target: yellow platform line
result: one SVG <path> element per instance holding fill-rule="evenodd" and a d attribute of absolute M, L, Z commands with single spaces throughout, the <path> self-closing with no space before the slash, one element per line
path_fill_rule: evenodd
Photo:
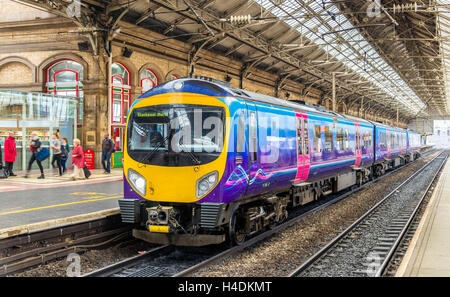
<path fill-rule="evenodd" d="M 96 199 L 85 200 L 81 201 L 70 202 L 66 203 L 51 205 L 27 209 L 12 211 L 0 213 L 0 216 L 5 215 L 21 213 L 27 212 L 44 209 L 52 208 L 70 205 L 93 202 L 105 200 L 114 199 L 123 197 L 123 195 L 117 195 L 119 196 L 114 196 Z"/>

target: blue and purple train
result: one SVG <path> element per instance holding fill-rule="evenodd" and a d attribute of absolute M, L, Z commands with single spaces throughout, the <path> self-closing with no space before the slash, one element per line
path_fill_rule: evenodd
<path fill-rule="evenodd" d="M 124 198 L 119 201 L 122 221 L 138 225 L 132 232 L 135 237 L 153 243 L 198 246 L 221 243 L 227 240 L 239 245 L 250 235 L 286 219 L 290 209 L 365 182 L 371 178 L 382 175 L 387 170 L 415 160 L 420 155 L 421 136 L 411 131 L 332 112 L 311 104 L 289 101 L 230 87 L 227 83 L 205 78 L 184 78 L 165 83 L 145 93 L 134 102 L 129 112 L 124 150 Z"/>

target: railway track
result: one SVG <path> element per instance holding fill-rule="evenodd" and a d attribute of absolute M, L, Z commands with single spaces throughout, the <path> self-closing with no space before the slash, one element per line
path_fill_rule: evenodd
<path fill-rule="evenodd" d="M 399 262 L 408 240 L 412 237 L 417 226 L 416 215 L 422 203 L 439 173 L 449 156 L 449 151 L 444 151 L 434 158 L 406 180 L 333 240 L 290 274 L 291 277 L 306 276 L 374 276 L 393 275 L 392 265 Z"/>
<path fill-rule="evenodd" d="M 111 276 L 138 277 L 163 276 L 185 277 L 190 275 L 229 256 L 236 254 L 243 250 L 276 234 L 294 225 L 307 216 L 339 201 L 371 185 L 376 182 L 381 178 L 385 178 L 391 174 L 407 166 L 403 166 L 388 172 L 381 177 L 366 183 L 360 187 L 348 190 L 342 193 L 331 195 L 324 199 L 295 210 L 291 213 L 288 220 L 272 228 L 249 239 L 240 246 L 229 247 L 222 245 L 218 247 L 209 248 L 195 249 L 194 254 L 190 249 L 178 248 L 171 246 L 161 246 L 145 253 L 122 261 L 84 275 L 82 277 L 107 277 Z M 432 153 L 434 151 L 428 151 L 424 156 Z"/>
<path fill-rule="evenodd" d="M 122 224 L 121 219 L 119 214 L 103 218 L 41 231 L 29 234 L 20 235 L 0 240 L 0 250 L 3 254 L 0 258 L 0 276 L 6 276 L 26 270 L 40 264 L 44 264 L 50 261 L 64 257 L 75 252 L 83 252 L 90 249 L 100 248 L 113 243 L 131 238 L 131 232 L 132 226 Z"/>

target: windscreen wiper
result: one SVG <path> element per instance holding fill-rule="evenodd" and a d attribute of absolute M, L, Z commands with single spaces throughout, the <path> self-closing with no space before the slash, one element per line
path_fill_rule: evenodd
<path fill-rule="evenodd" d="M 189 155 L 195 164 L 200 165 L 201 163 L 201 162 L 190 150 L 186 150 L 186 151 Z M 184 144 L 181 144 L 181 146 L 184 146 Z"/>
<path fill-rule="evenodd" d="M 158 142 L 155 148 L 138 160 L 139 163 L 143 163 L 143 161 L 148 160 L 148 162 L 152 158 L 154 153 L 161 147 L 166 144 L 166 141 L 170 138 L 171 134 L 170 132 L 168 135 L 168 136 L 163 139 L 159 141 Z"/>

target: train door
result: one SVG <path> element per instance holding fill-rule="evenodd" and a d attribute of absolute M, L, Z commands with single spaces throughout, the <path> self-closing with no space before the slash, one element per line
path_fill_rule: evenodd
<path fill-rule="evenodd" d="M 390 155 L 391 147 L 392 143 L 391 145 L 390 137 L 389 128 L 386 128 L 386 137 L 387 153 L 387 157 L 385 158 L 389 159 Z"/>
<path fill-rule="evenodd" d="M 362 152 L 361 145 L 361 128 L 359 123 L 357 122 L 355 122 L 355 154 L 356 158 L 354 167 L 359 167 L 361 163 Z"/>
<path fill-rule="evenodd" d="M 306 113 L 303 113 L 303 119 L 302 124 L 303 130 L 302 128 L 303 134 L 303 151 L 304 167 L 302 180 L 304 181 L 308 179 L 310 168 L 310 158 L 309 137 L 309 122 L 308 117 Z"/>
<path fill-rule="evenodd" d="M 309 174 L 310 165 L 309 142 L 309 131 L 308 118 L 306 114 L 298 112 L 296 112 L 297 128 L 297 173 L 295 181 L 298 182 L 306 180 Z"/>
<path fill-rule="evenodd" d="M 248 149 L 249 147 L 248 156 L 248 172 L 247 170 L 248 182 L 247 193 L 251 194 L 256 191 L 257 186 L 258 176 L 260 173 L 259 155 L 258 134 L 258 119 L 257 110 L 255 104 L 247 103 L 248 119 L 247 123 L 248 127 Z"/>

